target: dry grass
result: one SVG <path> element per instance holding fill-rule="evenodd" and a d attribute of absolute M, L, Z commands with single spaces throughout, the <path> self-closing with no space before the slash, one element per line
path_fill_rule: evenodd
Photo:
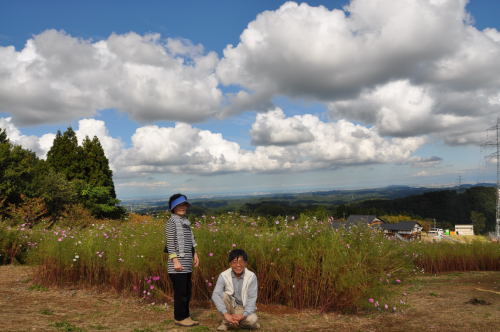
<path fill-rule="evenodd" d="M 316 311 L 300 311 L 283 306 L 259 305 L 259 314 L 263 331 L 439 331 L 500 331 L 500 272 L 467 272 L 465 273 L 451 273 L 434 276 L 427 275 L 414 279 L 407 284 L 396 286 L 396 290 L 407 303 L 403 311 L 394 313 L 378 312 L 366 312 L 353 315 L 344 315 L 335 313 L 323 314 Z M 201 321 L 202 325 L 195 328 L 187 329 L 176 328 L 172 320 L 172 310 L 171 306 L 147 305 L 134 298 L 124 297 L 116 294 L 71 288 L 48 288 L 32 283 L 34 268 L 26 266 L 0 266 L 0 320 L 2 324 L 2 331 L 121 331 L 208 331 L 215 330 L 220 318 L 213 308 L 198 305 L 192 310 L 193 316 Z M 465 303 L 475 298 L 492 304 L 489 305 L 476 305 Z"/>

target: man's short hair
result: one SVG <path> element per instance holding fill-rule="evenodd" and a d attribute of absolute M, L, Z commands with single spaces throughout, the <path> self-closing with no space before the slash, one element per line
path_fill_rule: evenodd
<path fill-rule="evenodd" d="M 239 257 L 242 257 L 245 262 L 249 261 L 248 260 L 248 257 L 246 252 L 242 249 L 234 249 L 229 253 L 228 258 L 228 262 L 230 262 Z"/>

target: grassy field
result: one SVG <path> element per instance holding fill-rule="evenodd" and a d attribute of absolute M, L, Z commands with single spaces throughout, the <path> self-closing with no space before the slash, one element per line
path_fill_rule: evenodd
<path fill-rule="evenodd" d="M 377 304 L 386 303 L 390 311 L 399 310 L 400 302 L 394 295 L 393 289 L 424 272 L 471 271 L 500 271 L 500 244 L 483 241 L 473 241 L 469 243 L 429 242 L 406 243 L 387 239 L 380 233 L 363 227 L 349 231 L 332 229 L 329 224 L 313 217 L 291 218 L 254 218 L 233 214 L 216 215 L 193 220 L 193 228 L 199 243 L 197 250 L 201 259 L 200 268 L 196 269 L 193 277 L 195 301 L 203 302 L 209 300 L 218 273 L 227 268 L 226 254 L 235 247 L 243 248 L 250 254 L 249 267 L 257 274 L 259 282 L 259 303 L 266 305 L 281 305 L 296 309 L 315 309 L 323 311 L 352 312 L 363 310 L 378 310 Z M 165 267 L 163 219 L 143 218 L 122 223 L 96 223 L 84 228 L 25 229 L 21 227 L 0 229 L 3 235 L 3 257 L 16 252 L 15 260 L 27 261 L 38 266 L 35 281 L 44 286 L 59 285 L 73 285 L 77 287 L 96 287 L 138 297 L 149 303 L 164 302 L 171 294 L 171 287 Z"/>
<path fill-rule="evenodd" d="M 258 305 L 258 311 L 262 327 L 261 331 L 345 331 L 369 332 L 382 331 L 438 331 L 442 332 L 455 331 L 480 331 L 487 332 L 500 330 L 500 272 L 456 272 L 436 275 L 428 274 L 416 277 L 396 286 L 391 286 L 396 298 L 405 303 L 397 311 L 391 312 L 384 310 L 360 310 L 355 314 L 323 313 L 317 310 L 297 310 L 289 307 L 274 305 Z M 177 331 L 213 331 L 219 322 L 220 317 L 212 306 L 202 303 L 192 304 L 192 315 L 201 321 L 201 325 L 194 328 L 177 328 L 173 323 L 171 303 L 163 304 L 152 304 L 136 297 L 125 296 L 112 291 L 104 291 L 96 289 L 84 289 L 71 285 L 57 288 L 44 286 L 34 281 L 36 267 L 7 265 L 0 268 L 0 312 L 1 330 L 6 332 L 35 331 L 105 331 L 136 332 Z"/>

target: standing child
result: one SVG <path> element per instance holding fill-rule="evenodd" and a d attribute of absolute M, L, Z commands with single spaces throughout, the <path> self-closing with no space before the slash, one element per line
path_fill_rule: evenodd
<path fill-rule="evenodd" d="M 191 279 L 192 271 L 192 266 L 198 267 L 199 263 L 199 259 L 197 253 L 195 252 L 196 242 L 190 226 L 190 222 L 186 217 L 187 210 L 190 205 L 185 195 L 181 194 L 175 194 L 170 197 L 169 202 L 169 208 L 172 214 L 165 226 L 166 244 L 166 249 L 168 253 L 168 273 L 173 285 L 174 293 L 174 314 L 175 324 L 188 327 L 200 324 L 190 317 L 189 306 L 191 295 L 192 283 Z"/>

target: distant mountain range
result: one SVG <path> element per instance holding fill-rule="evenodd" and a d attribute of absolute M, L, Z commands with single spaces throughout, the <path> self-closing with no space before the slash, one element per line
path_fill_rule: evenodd
<path fill-rule="evenodd" d="M 453 190 L 462 191 L 472 187 L 495 187 L 497 184 L 489 183 L 479 183 L 477 184 L 464 184 L 460 186 L 448 187 L 416 187 L 396 185 L 379 188 L 344 190 L 315 191 L 296 193 L 286 193 L 252 194 L 232 196 L 216 196 L 190 199 L 194 208 L 226 210 L 237 209 L 246 204 L 253 204 L 261 202 L 295 204 L 311 206 L 311 205 L 340 204 L 349 204 L 374 199 L 395 199 L 422 194 L 427 192 L 447 190 Z M 166 209 L 167 205 L 167 198 L 150 199 L 131 199 L 122 201 L 122 205 L 130 211 L 143 212 L 152 212 Z"/>

